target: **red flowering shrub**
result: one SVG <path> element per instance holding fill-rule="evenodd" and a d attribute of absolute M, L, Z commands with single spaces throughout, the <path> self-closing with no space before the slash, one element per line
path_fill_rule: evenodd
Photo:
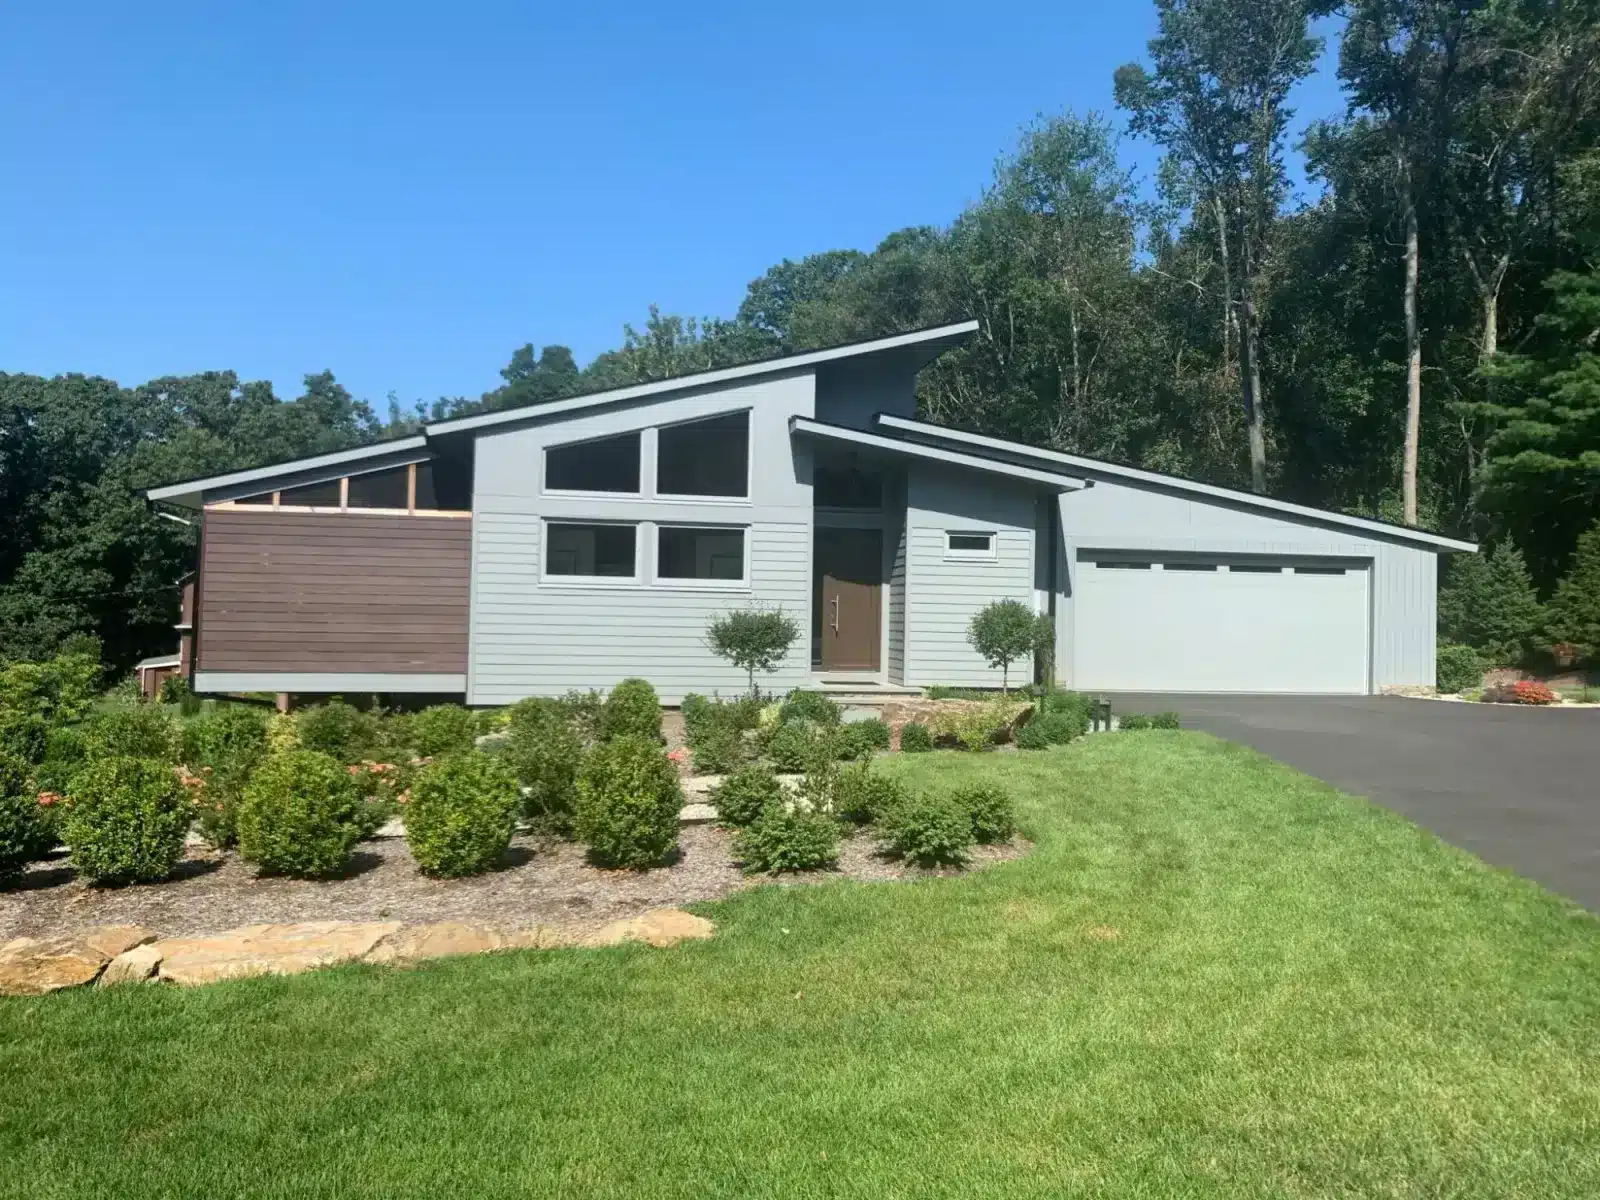
<path fill-rule="evenodd" d="M 1501 684 L 1486 690 L 1482 696 L 1485 702 L 1531 705 L 1549 705 L 1557 703 L 1558 697 L 1547 685 L 1534 680 L 1521 680 L 1513 683 Z"/>

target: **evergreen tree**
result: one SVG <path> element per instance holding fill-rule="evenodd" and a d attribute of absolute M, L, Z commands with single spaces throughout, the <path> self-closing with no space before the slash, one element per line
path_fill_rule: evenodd
<path fill-rule="evenodd" d="M 1486 556 L 1476 555 L 1456 561 L 1439 599 L 1439 630 L 1446 639 L 1474 647 L 1493 666 L 1513 666 L 1523 663 L 1536 642 L 1545 619 L 1522 553 L 1508 538 Z"/>
<path fill-rule="evenodd" d="M 1547 631 L 1551 642 L 1574 644 L 1579 657 L 1591 665 L 1600 664 L 1600 521 L 1580 537 L 1568 572 L 1558 585 L 1549 605 Z"/>

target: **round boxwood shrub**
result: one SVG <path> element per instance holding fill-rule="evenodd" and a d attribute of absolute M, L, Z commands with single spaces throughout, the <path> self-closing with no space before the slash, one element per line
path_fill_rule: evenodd
<path fill-rule="evenodd" d="M 767 806 L 754 822 L 739 830 L 735 837 L 735 853 L 742 860 L 745 873 L 774 873 L 816 869 L 830 865 L 837 860 L 840 835 L 838 822 L 826 813 L 777 803 Z"/>
<path fill-rule="evenodd" d="M 1439 641 L 1436 654 L 1436 687 L 1439 692 L 1445 694 L 1457 694 L 1479 687 L 1482 683 L 1485 665 L 1477 650 L 1470 646 L 1448 641 Z"/>
<path fill-rule="evenodd" d="M 658 696 L 653 686 L 643 679 L 629 678 L 620 682 L 605 699 L 599 718 L 600 736 L 604 740 L 628 737 L 637 737 L 660 742 L 661 710 Z"/>
<path fill-rule="evenodd" d="M 829 736 L 832 732 L 805 720 L 785 721 L 771 730 L 766 737 L 762 749 L 763 756 L 778 773 L 793 774 L 806 771 L 820 759 L 833 759 L 834 749 Z"/>
<path fill-rule="evenodd" d="M 230 704 L 218 708 L 215 712 L 190 721 L 183 727 L 181 740 L 182 760 L 191 769 L 237 762 L 252 763 L 267 752 L 267 730 L 268 714 L 263 710 L 240 704 Z"/>
<path fill-rule="evenodd" d="M 410 716 L 408 732 L 411 747 L 420 755 L 431 757 L 467 752 L 474 748 L 477 734 L 477 722 L 474 714 L 463 706 L 452 704 L 444 704 L 430 707 Z"/>
<path fill-rule="evenodd" d="M 974 840 L 982 845 L 1008 841 L 1015 832 L 1015 813 L 1013 800 L 1003 789 L 992 785 L 979 785 L 956 791 L 954 799 L 968 812 Z"/>
<path fill-rule="evenodd" d="M 28 786 L 27 765 L 15 756 L 0 753 L 0 887 L 13 882 L 28 863 L 48 852 L 49 846 L 43 845 L 48 836 L 36 796 Z"/>
<path fill-rule="evenodd" d="M 741 769 L 726 779 L 709 793 L 709 799 L 717 810 L 720 822 L 726 827 L 741 828 L 754 822 L 768 805 L 783 801 L 785 794 L 783 787 L 768 767 L 752 764 Z"/>
<path fill-rule="evenodd" d="M 872 770 L 869 764 L 862 763 L 840 770 L 834 784 L 834 811 L 838 817 L 859 824 L 866 824 L 884 820 L 891 810 L 905 801 L 908 791 L 902 783 Z"/>
<path fill-rule="evenodd" d="M 313 750 L 295 750 L 267 757 L 258 766 L 245 786 L 238 808 L 238 838 L 241 855 L 267 873 L 312 878 L 335 875 L 346 867 L 352 848 L 363 835 L 365 803 L 359 782 L 333 756 Z"/>
<path fill-rule="evenodd" d="M 869 758 L 875 751 L 888 748 L 891 741 L 891 731 L 885 723 L 878 719 L 845 724 L 833 732 L 837 757 L 844 760 Z"/>
<path fill-rule="evenodd" d="M 325 704 L 310 707 L 294 714 L 295 740 L 300 748 L 325 754 L 342 763 L 353 763 L 365 758 L 379 740 L 379 722 L 377 718 L 341 700 L 335 699 Z"/>
<path fill-rule="evenodd" d="M 99 883 L 149 882 L 166 878 L 182 857 L 193 805 L 168 762 L 114 755 L 92 761 L 73 777 L 62 831 L 79 875 Z"/>
<path fill-rule="evenodd" d="M 974 839 L 971 816 L 965 806 L 952 795 L 937 793 L 914 794 L 885 814 L 881 823 L 889 850 L 907 860 L 923 866 L 965 863 Z"/>
<path fill-rule="evenodd" d="M 1181 721 L 1178 713 L 1170 711 L 1164 711 L 1150 715 L 1150 729 L 1175 730 L 1181 728 Z"/>
<path fill-rule="evenodd" d="M 1055 711 L 1036 712 L 1032 719 L 1018 730 L 1015 743 L 1023 750 L 1042 750 L 1054 745 L 1066 744 L 1084 732 L 1074 714 Z"/>
<path fill-rule="evenodd" d="M 1118 718 L 1117 727 L 1120 731 L 1128 732 L 1149 730 L 1153 728 L 1150 716 L 1146 714 L 1134 713 L 1128 713 Z"/>
<path fill-rule="evenodd" d="M 84 732 L 85 752 L 91 758 L 128 757 L 155 760 L 169 764 L 177 763 L 180 747 L 180 729 L 168 712 L 154 705 L 142 704 L 136 706 L 112 709 L 98 714 L 87 723 Z"/>
<path fill-rule="evenodd" d="M 660 863 L 677 847 L 680 815 L 683 799 L 677 772 L 657 740 L 634 736 L 617 738 L 600 744 L 588 754 L 577 780 L 576 833 L 598 863 L 608 866 L 642 868 Z"/>
<path fill-rule="evenodd" d="M 839 705 L 830 698 L 818 692 L 795 690 L 788 694 L 780 709 L 780 722 L 799 720 L 808 721 L 825 726 L 834 726 L 841 723 L 842 711 Z"/>
<path fill-rule="evenodd" d="M 928 727 L 922 723 L 912 722 L 903 726 L 900 733 L 900 748 L 902 752 L 909 753 L 928 752 L 934 750 L 934 738 Z"/>
<path fill-rule="evenodd" d="M 501 753 L 525 789 L 523 812 L 528 821 L 544 831 L 565 834 L 571 830 L 577 797 L 576 778 L 585 750 L 573 726 L 569 709 L 560 700 L 533 698 L 519 702 L 510 712 L 507 741 Z"/>
<path fill-rule="evenodd" d="M 747 757 L 745 740 L 742 733 L 732 728 L 719 727 L 705 732 L 693 743 L 691 749 L 695 773 L 703 775 L 721 775 L 737 769 Z"/>
<path fill-rule="evenodd" d="M 413 784 L 405 811 L 406 839 L 414 857 L 424 874 L 442 877 L 458 877 L 486 872 L 509 847 L 521 798 L 516 778 L 509 766 L 489 754 L 470 752 L 444 757 L 423 769 Z"/>

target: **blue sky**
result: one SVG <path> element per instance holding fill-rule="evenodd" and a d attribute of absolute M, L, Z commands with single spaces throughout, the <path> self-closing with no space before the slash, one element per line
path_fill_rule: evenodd
<path fill-rule="evenodd" d="M 732 315 L 748 281 L 781 259 L 842 246 L 869 249 L 894 228 L 946 223 L 981 192 L 996 159 L 1037 112 L 1111 110 L 1111 71 L 1142 54 L 1155 25 L 1153 3 L 1085 2 L 719 4 L 391 3 L 27 3 L 9 6 L 0 51 L 0 131 L 10 175 L 0 201 L 0 371 L 96 373 L 131 385 L 159 375 L 228 368 L 296 396 L 303 373 L 329 368 L 355 393 L 377 402 L 483 392 L 518 344 L 565 342 L 584 360 L 619 342 L 623 321 L 641 324 L 649 303 L 689 315 Z M 1343 111 L 1331 65 L 1295 97 L 1303 120 Z M 1155 153 L 1128 143 L 1127 160 L 1148 169 Z"/>

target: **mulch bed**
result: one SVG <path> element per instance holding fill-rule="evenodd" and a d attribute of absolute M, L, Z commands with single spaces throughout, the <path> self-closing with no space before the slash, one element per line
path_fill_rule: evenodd
<path fill-rule="evenodd" d="M 582 846 L 560 840 L 518 836 L 499 870 L 464 880 L 432 880 L 419 873 L 403 838 L 378 838 L 361 844 L 345 877 L 317 882 L 262 877 L 237 855 L 191 846 L 173 878 L 158 884 L 103 889 L 79 881 L 64 855 L 31 865 L 18 886 L 0 893 L 0 943 L 19 936 L 43 937 L 79 932 L 98 926 L 135 923 L 163 937 L 208 933 L 254 924 L 325 920 L 428 922 L 454 920 L 514 929 L 549 923 L 580 929 L 638 915 L 653 908 L 717 899 L 758 884 L 804 885 L 836 879 L 883 881 L 962 873 L 955 869 L 923 870 L 880 855 L 872 831 L 856 831 L 842 843 L 837 869 L 770 878 L 745 876 L 732 859 L 731 835 L 712 824 L 685 825 L 676 863 L 644 872 L 605 870 L 587 864 Z M 1031 846 L 1019 838 L 1005 845 L 975 847 L 970 870 L 1021 857 Z"/>

